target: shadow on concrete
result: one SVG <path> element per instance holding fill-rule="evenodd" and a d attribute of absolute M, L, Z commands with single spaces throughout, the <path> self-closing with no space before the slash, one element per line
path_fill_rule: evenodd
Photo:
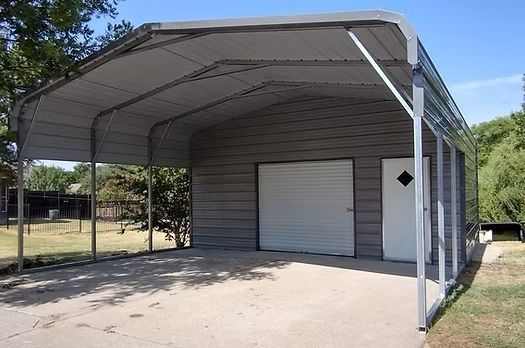
<path fill-rule="evenodd" d="M 137 295 L 150 295 L 158 292 L 183 288 L 191 288 L 195 289 L 220 283 L 231 281 L 274 279 L 273 270 L 283 268 L 294 262 L 330 267 L 408 277 L 416 277 L 416 264 L 357 259 L 345 257 L 292 253 L 209 250 L 193 248 L 134 257 L 23 275 L 16 282 L 15 286 L 0 287 L 0 304 L 17 307 L 50 303 L 87 296 L 88 306 L 95 307 L 107 305 L 116 305 L 125 302 L 127 298 Z M 434 272 L 427 272 L 427 279 L 431 279 Z"/>
<path fill-rule="evenodd" d="M 342 268 L 352 270 L 378 273 L 382 274 L 409 277 L 416 277 L 417 273 L 416 264 L 414 263 L 387 261 L 380 261 L 376 259 L 357 258 L 340 256 L 321 255 L 283 252 L 262 252 L 268 255 L 272 255 L 277 259 L 289 262 L 294 262 L 303 263 L 321 266 Z M 438 281 L 437 266 L 427 264 L 426 269 L 427 280 Z"/>
<path fill-rule="evenodd" d="M 125 301 L 127 297 L 139 294 L 151 294 L 179 287 L 198 288 L 232 280 L 272 279 L 271 269 L 285 267 L 287 263 L 282 261 L 259 259 L 249 252 L 216 252 L 194 249 L 183 250 L 109 261 L 23 275 L 13 281 L 17 286 L 3 285 L 0 289 L 0 304 L 15 306 L 23 306 L 57 302 L 62 300 L 76 298 L 96 293 L 101 295 L 88 300 L 93 306 L 104 305 L 116 305 Z"/>

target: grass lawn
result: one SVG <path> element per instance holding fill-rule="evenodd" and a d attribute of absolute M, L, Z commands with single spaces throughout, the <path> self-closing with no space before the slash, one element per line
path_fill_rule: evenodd
<path fill-rule="evenodd" d="M 77 227 L 79 224 L 78 220 L 62 220 L 59 224 L 43 227 L 44 224 L 33 224 L 30 235 L 24 234 L 24 256 L 27 260 L 27 267 L 31 267 L 46 264 L 62 263 L 90 259 L 90 221 L 83 221 L 83 230 L 82 234 Z M 97 222 L 97 253 L 99 257 L 140 252 L 146 251 L 148 246 L 147 231 L 142 231 L 136 228 L 128 229 L 122 235 L 119 223 L 109 222 Z M 8 231 L 4 226 L 0 226 L 0 273 L 6 273 L 9 266 L 16 269 L 17 252 L 17 241 L 16 226 L 11 226 Z M 174 241 L 165 241 L 164 233 L 155 232 L 153 238 L 155 250 L 175 247 Z"/>
<path fill-rule="evenodd" d="M 427 341 L 431 347 L 525 347 L 525 243 L 511 241 L 492 243 L 497 247 L 501 247 L 503 251 L 503 257 L 493 263 L 473 264 L 464 271 L 460 277 L 457 286 L 445 305 L 440 317 L 428 334 Z"/>

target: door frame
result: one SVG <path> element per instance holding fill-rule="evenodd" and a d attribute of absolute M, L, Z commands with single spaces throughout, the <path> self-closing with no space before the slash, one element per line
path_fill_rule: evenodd
<path fill-rule="evenodd" d="M 430 203 L 428 208 L 429 221 L 425 222 L 427 227 L 425 248 L 428 248 L 425 257 L 427 264 L 433 264 L 433 253 L 432 228 L 433 208 L 432 210 L 433 202 L 433 193 L 432 195 L 433 186 L 432 177 L 433 173 L 432 171 L 433 155 L 423 155 L 423 158 L 429 158 L 429 168 L 428 172 L 429 178 L 429 199 Z M 384 251 L 385 247 L 384 242 L 384 214 L 383 185 L 383 160 L 394 159 L 398 159 L 415 158 L 412 156 L 385 156 L 380 158 L 380 188 L 381 210 L 381 260 L 395 262 L 407 262 L 405 261 L 400 261 L 385 259 Z"/>
<path fill-rule="evenodd" d="M 254 169 L 255 175 L 256 209 L 256 251 L 263 251 L 260 247 L 260 210 L 259 174 L 259 165 L 264 164 L 298 163 L 302 162 L 306 163 L 311 162 L 334 161 L 343 160 L 350 160 L 352 164 L 352 195 L 353 209 L 352 213 L 353 217 L 353 234 L 354 240 L 353 251 L 353 255 L 332 255 L 330 256 L 345 257 L 350 257 L 357 258 L 357 233 L 356 226 L 357 228 L 356 219 L 356 193 L 355 170 L 356 166 L 354 157 L 329 157 L 331 158 L 311 159 L 301 159 L 273 161 L 264 161 L 254 162 L 255 170 Z M 289 251 L 291 253 L 295 252 Z"/>

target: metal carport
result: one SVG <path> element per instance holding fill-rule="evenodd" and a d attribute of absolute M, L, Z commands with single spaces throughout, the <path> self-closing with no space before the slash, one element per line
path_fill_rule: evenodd
<path fill-rule="evenodd" d="M 426 330 L 427 321 L 446 294 L 448 284 L 445 274 L 445 248 L 443 194 L 443 140 L 449 145 L 451 156 L 451 177 L 456 177 L 456 148 L 465 155 L 465 170 L 470 179 L 467 183 L 468 201 L 473 210 L 469 218 L 466 245 L 475 241 L 477 216 L 476 179 L 476 144 L 465 121 L 412 27 L 402 15 L 384 11 L 361 11 L 345 13 L 170 23 L 145 24 L 111 45 L 81 62 L 66 75 L 46 83 L 18 100 L 10 119 L 12 129 L 17 131 L 19 155 L 19 205 L 23 203 L 23 159 L 48 159 L 92 162 L 92 196 L 96 197 L 95 180 L 97 162 L 149 165 L 151 199 L 151 166 L 190 167 L 189 141 L 196 131 L 298 96 L 335 96 L 368 100 L 393 100 L 399 102 L 413 122 L 413 148 L 415 173 L 418 288 L 418 321 L 420 329 Z M 425 285 L 422 128 L 424 121 L 437 137 L 437 176 L 440 294 L 435 305 L 427 312 Z M 453 277 L 458 273 L 457 223 L 452 220 L 452 257 Z M 23 268 L 23 224 L 19 224 L 19 269 Z M 92 254 L 96 258 L 96 222 L 92 219 Z M 450 193 L 452 202 L 457 202 L 455 181 L 451 182 Z M 453 203 L 451 213 L 452 219 L 458 216 Z M 23 209 L 18 209 L 19 221 L 23 221 Z M 96 208 L 93 200 L 92 213 Z"/>

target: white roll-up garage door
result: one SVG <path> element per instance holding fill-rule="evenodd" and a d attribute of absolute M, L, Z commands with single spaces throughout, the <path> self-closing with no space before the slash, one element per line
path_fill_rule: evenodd
<path fill-rule="evenodd" d="M 333 161 L 319 161 L 263 164 L 259 164 L 259 237 L 260 249 L 266 250 L 303 252 L 344 255 L 354 256 L 353 172 L 351 160 L 335 160 Z"/>

